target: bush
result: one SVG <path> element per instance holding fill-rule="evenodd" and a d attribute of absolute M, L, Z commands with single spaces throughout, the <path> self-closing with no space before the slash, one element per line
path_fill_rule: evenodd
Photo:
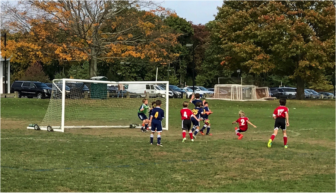
<path fill-rule="evenodd" d="M 47 76 L 43 70 L 41 63 L 41 62 L 38 61 L 33 64 L 34 65 L 29 66 L 25 72 L 23 77 L 22 80 L 31 81 L 49 82 L 50 81 L 48 76 Z"/>

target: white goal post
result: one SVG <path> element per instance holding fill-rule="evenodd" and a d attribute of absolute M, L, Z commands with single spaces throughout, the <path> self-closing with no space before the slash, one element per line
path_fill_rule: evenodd
<path fill-rule="evenodd" d="M 142 121 L 138 118 L 137 114 L 144 98 L 148 99 L 148 104 L 151 108 L 151 103 L 161 99 L 162 104 L 161 107 L 164 111 L 165 115 L 162 125 L 164 130 L 168 130 L 169 116 L 169 81 L 122 81 L 118 82 L 114 81 L 92 80 L 70 79 L 56 79 L 52 81 L 52 91 L 47 111 L 41 123 L 37 124 L 40 130 L 48 130 L 52 129 L 54 131 L 63 132 L 67 129 L 84 128 L 140 128 Z M 26 129 L 36 129 L 32 125 Z M 150 118 L 147 111 L 146 117 Z"/>

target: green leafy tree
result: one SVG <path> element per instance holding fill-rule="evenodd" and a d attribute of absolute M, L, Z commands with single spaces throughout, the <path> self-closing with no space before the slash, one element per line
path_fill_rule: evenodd
<path fill-rule="evenodd" d="M 215 20 L 216 26 L 211 33 L 219 39 L 219 45 L 223 50 L 221 57 L 221 65 L 232 70 L 241 69 L 245 72 L 259 75 L 271 72 L 276 75 L 283 76 L 287 76 L 296 81 L 297 89 L 297 99 L 304 99 L 304 87 L 307 82 L 312 82 L 317 83 L 322 81 L 327 69 L 333 67 L 335 62 L 335 58 L 328 55 L 334 56 L 335 52 L 335 8 L 332 1 L 322 1 L 306 2 L 308 1 L 259 2 L 243 1 L 245 2 L 230 1 L 226 1 L 220 9 Z"/>
<path fill-rule="evenodd" d="M 89 71 L 90 65 L 88 61 L 86 61 L 81 65 L 72 65 L 68 72 L 68 75 L 73 78 L 76 79 L 90 79 L 90 69 Z M 59 74 L 62 76 L 65 74 Z"/>

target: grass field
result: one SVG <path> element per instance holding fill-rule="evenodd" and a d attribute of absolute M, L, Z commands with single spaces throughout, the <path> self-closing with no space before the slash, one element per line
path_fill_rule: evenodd
<path fill-rule="evenodd" d="M 335 192 L 335 101 L 288 101 L 291 126 L 288 129 L 288 149 L 283 148 L 282 134 L 277 135 L 271 149 L 266 147 L 268 139 L 272 133 L 274 121 L 271 117 L 274 109 L 278 105 L 278 101 L 260 102 L 245 102 L 209 101 L 210 107 L 214 113 L 210 116 L 213 136 L 200 136 L 193 142 L 180 143 L 182 139 L 180 126 L 181 122 L 179 112 L 183 100 L 177 99 L 170 100 L 170 129 L 162 134 L 163 147 L 149 146 L 149 133 L 142 133 L 137 129 L 84 129 L 70 130 L 63 133 L 26 130 L 28 123 L 41 122 L 48 106 L 49 100 L 25 99 L 1 99 L 1 191 L 6 192 L 14 191 L 19 192 L 38 192 L 76 191 L 80 192 L 139 191 L 176 191 L 180 192 L 191 191 L 205 192 L 210 191 L 279 191 L 283 192 L 302 191 L 322 191 Z M 238 141 L 231 122 L 237 119 L 238 110 L 244 110 L 247 116 L 258 128 L 251 127 L 244 135 L 243 140 Z M 138 106 L 134 110 L 135 117 Z"/>

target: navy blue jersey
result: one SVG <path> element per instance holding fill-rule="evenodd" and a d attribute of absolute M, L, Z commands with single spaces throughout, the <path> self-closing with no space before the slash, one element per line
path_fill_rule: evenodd
<path fill-rule="evenodd" d="M 198 119 L 202 116 L 200 115 L 203 115 L 203 108 L 199 107 L 197 107 L 192 110 L 192 111 L 195 117 L 197 117 Z"/>
<path fill-rule="evenodd" d="M 203 104 L 202 100 L 198 99 L 193 100 L 192 102 L 195 106 L 196 108 L 196 103 L 199 102 L 201 103 L 201 106 L 203 106 Z"/>
<path fill-rule="evenodd" d="M 209 112 L 209 108 L 207 107 L 202 108 L 204 109 L 203 112 L 204 112 L 203 116 L 203 119 L 208 119 L 209 115 L 208 116 L 205 112 Z"/>
<path fill-rule="evenodd" d="M 153 108 L 151 115 L 152 118 L 153 116 L 152 121 L 156 120 L 161 121 L 162 121 L 162 120 L 164 117 L 164 111 L 159 107 L 155 107 L 157 108 Z"/>

